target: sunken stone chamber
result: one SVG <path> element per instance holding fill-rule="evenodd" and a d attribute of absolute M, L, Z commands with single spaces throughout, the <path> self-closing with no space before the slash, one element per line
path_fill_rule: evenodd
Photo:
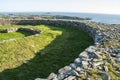
<path fill-rule="evenodd" d="M 36 34 L 40 34 L 41 31 L 35 30 L 31 28 L 9 28 L 4 30 L 1 32 L 6 33 L 15 32 L 20 31 L 24 31 L 31 32 L 34 36 Z"/>
<path fill-rule="evenodd" d="M 7 28 L 9 29 L 5 29 L 1 31 L 0 30 L 0 34 L 5 33 L 19 32 L 23 32 L 23 31 L 31 33 L 29 34 L 31 35 L 26 35 L 25 38 L 31 38 L 29 37 L 39 36 L 40 33 L 41 35 L 41 30 L 35 30 L 31 28 Z M 22 39 L 20 38 L 16 38 L 14 39 L 4 40 L 0 41 L 0 43 L 8 42 L 11 41 L 19 39 Z"/>

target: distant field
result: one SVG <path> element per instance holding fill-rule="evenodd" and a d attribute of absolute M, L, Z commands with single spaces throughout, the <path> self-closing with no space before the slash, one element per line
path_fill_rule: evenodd
<path fill-rule="evenodd" d="M 32 28 L 37 30 L 41 30 L 43 32 L 38 36 L 37 36 L 29 38 L 23 38 L 25 34 L 29 34 L 28 33 L 22 34 L 18 32 L 8 34 L 8 36 L 9 38 L 15 37 L 20 37 L 23 39 L 19 39 L 15 41 L 0 43 L 0 80 L 33 80 L 38 77 L 46 77 L 52 72 L 57 72 L 57 70 L 65 66 L 66 65 L 68 65 L 73 62 L 76 57 L 78 57 L 78 54 L 84 50 L 87 47 L 92 44 L 93 44 L 93 41 L 91 37 L 90 37 L 84 32 L 80 30 L 72 28 L 61 27 L 57 27 L 45 25 L 29 26 L 17 25 L 13 25 L 15 26 L 0 26 L 0 29 L 8 28 L 13 27 L 23 27 Z M 0 40 L 6 39 L 7 35 L 1 34 L 0 34 Z M 1 36 L 2 35 L 3 38 L 2 39 Z M 9 35 L 13 35 L 11 37 Z"/>
<path fill-rule="evenodd" d="M 120 28 L 120 24 L 115 25 Z"/>

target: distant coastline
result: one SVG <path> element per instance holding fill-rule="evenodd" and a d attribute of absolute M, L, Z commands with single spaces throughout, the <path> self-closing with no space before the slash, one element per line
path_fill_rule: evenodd
<path fill-rule="evenodd" d="M 50 12 L 49 13 L 53 15 L 59 15 L 70 16 L 74 16 L 86 18 L 87 16 L 87 18 L 91 18 L 92 20 L 93 21 L 102 23 L 113 24 L 120 24 L 120 15 L 118 15 L 112 14 L 114 15 L 110 14 L 104 14 L 90 13 L 74 13 L 70 12 L 72 13 L 64 12 Z M 0 13 L 7 14 L 13 13 L 16 14 L 28 14 L 39 15 L 37 14 L 42 15 L 48 13 L 48 12 L 1 12 Z"/>

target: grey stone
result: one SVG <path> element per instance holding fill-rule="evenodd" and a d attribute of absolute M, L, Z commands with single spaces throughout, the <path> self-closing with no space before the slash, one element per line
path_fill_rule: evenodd
<path fill-rule="evenodd" d="M 59 69 L 59 71 L 57 72 L 62 73 L 66 73 L 66 72 L 71 70 L 71 67 L 70 66 L 66 66 L 63 68 Z"/>
<path fill-rule="evenodd" d="M 26 64 L 29 64 L 29 61 L 27 60 L 23 62 Z"/>
<path fill-rule="evenodd" d="M 89 57 L 87 52 L 85 51 L 84 51 L 78 55 L 80 56 L 78 57 L 82 57 L 87 58 Z"/>
<path fill-rule="evenodd" d="M 77 66 L 76 71 L 80 72 L 82 70 L 80 69 L 82 68 L 78 67 Z"/>
<path fill-rule="evenodd" d="M 101 66 L 97 66 L 98 69 L 101 70 L 102 70 L 102 67 Z"/>
<path fill-rule="evenodd" d="M 70 76 L 64 79 L 65 80 L 74 80 L 75 78 L 75 76 Z"/>
<path fill-rule="evenodd" d="M 107 73 L 109 71 L 107 66 L 103 66 L 104 69 Z"/>
<path fill-rule="evenodd" d="M 93 62 L 102 62 L 103 61 L 101 57 L 100 59 L 93 59 Z"/>
<path fill-rule="evenodd" d="M 90 78 L 86 78 L 86 80 L 90 80 Z"/>
<path fill-rule="evenodd" d="M 108 74 L 104 73 L 102 74 L 101 75 L 104 80 L 110 80 L 111 78 Z"/>
<path fill-rule="evenodd" d="M 41 78 L 37 78 L 34 80 L 41 80 Z"/>
<path fill-rule="evenodd" d="M 95 68 L 100 65 L 104 63 L 102 61 L 100 62 L 93 62 L 93 64 L 92 64 L 94 68 Z"/>
<path fill-rule="evenodd" d="M 63 73 L 59 73 L 57 76 L 58 80 L 61 80 L 65 78 L 65 75 Z"/>
<path fill-rule="evenodd" d="M 69 71 L 71 70 L 71 67 L 70 66 L 66 66 L 65 65 L 64 70 Z"/>
<path fill-rule="evenodd" d="M 97 50 L 95 46 L 91 46 L 87 48 L 86 51 L 92 53 L 90 52 L 95 52 Z"/>
<path fill-rule="evenodd" d="M 76 63 L 80 63 L 81 61 L 81 59 L 80 58 L 76 58 L 74 62 Z"/>
<path fill-rule="evenodd" d="M 68 72 L 67 71 L 66 75 L 78 76 L 79 76 L 78 72 L 74 71 L 76 70 L 72 70 Z"/>
<path fill-rule="evenodd" d="M 54 73 L 52 73 L 48 76 L 48 80 L 52 80 L 56 78 L 58 76 Z"/>
<path fill-rule="evenodd" d="M 70 66 L 72 69 L 76 69 L 77 67 L 78 66 L 74 63 L 70 64 Z"/>
<path fill-rule="evenodd" d="M 82 61 L 81 65 L 82 65 L 83 68 L 88 68 L 88 62 L 86 61 Z"/>
<path fill-rule="evenodd" d="M 34 80 L 49 80 L 47 79 L 37 78 Z"/>
<path fill-rule="evenodd" d="M 116 55 L 116 61 L 119 62 L 120 62 L 120 54 Z"/>
<path fill-rule="evenodd" d="M 115 70 L 119 72 L 120 72 L 120 67 Z"/>
<path fill-rule="evenodd" d="M 96 52 L 92 52 L 90 53 L 89 54 L 89 58 L 100 59 L 103 57 L 101 56 Z"/>
<path fill-rule="evenodd" d="M 62 68 L 57 71 L 60 73 L 65 73 L 66 71 L 65 72 L 64 68 Z"/>

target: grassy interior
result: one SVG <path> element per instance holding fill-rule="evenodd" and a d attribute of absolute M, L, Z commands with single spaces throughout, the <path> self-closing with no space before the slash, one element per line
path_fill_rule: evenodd
<path fill-rule="evenodd" d="M 21 26 L 23 27 L 27 27 L 36 29 L 42 31 L 42 33 L 38 36 L 28 38 L 24 38 L 13 41 L 2 43 L 0 43 L 0 80 L 34 80 L 35 78 L 42 77 L 44 78 L 48 76 L 51 72 L 55 72 L 55 74 L 58 70 L 59 69 L 73 62 L 76 57 L 78 57 L 78 54 L 84 50 L 87 47 L 92 44 L 93 44 L 93 41 L 91 37 L 90 37 L 84 32 L 80 30 L 73 28 L 61 27 L 57 27 L 45 25 L 38 25 L 36 26 Z M 6 26 L 0 27 L 0 29 L 14 27 L 22 27 L 20 26 L 15 25 L 13 26 Z M 23 35 L 18 35 L 16 35 L 20 37 L 21 36 L 23 37 Z M 15 34 L 17 34 L 16 32 Z"/>

